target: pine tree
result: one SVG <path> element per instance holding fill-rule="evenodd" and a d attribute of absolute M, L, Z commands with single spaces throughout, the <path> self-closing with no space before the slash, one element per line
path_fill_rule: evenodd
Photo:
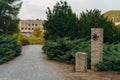
<path fill-rule="evenodd" d="M 22 4 L 21 0 L 0 0 L 0 33 L 5 34 L 11 34 L 18 31 L 18 26 L 17 25 L 19 21 L 19 18 L 18 20 L 17 16 L 19 12 L 19 10 Z"/>
<path fill-rule="evenodd" d="M 78 24 L 78 19 L 75 13 L 73 13 L 71 8 L 67 3 L 66 1 L 59 1 L 61 2 L 57 2 L 52 11 L 49 7 L 48 10 L 46 13 L 47 15 L 47 19 L 44 24 L 45 30 L 46 30 L 45 35 L 45 39 L 50 39 L 50 40 L 52 39 L 53 40 L 58 38 L 69 37 L 73 39 L 77 37 L 78 37 L 78 31 L 79 33 Z"/>
<path fill-rule="evenodd" d="M 104 42 L 113 43 L 111 42 L 116 42 L 117 41 L 117 37 L 116 37 L 119 33 L 116 32 L 116 29 L 112 21 L 108 20 L 108 18 L 106 17 L 103 16 L 105 15 L 102 15 L 100 10 L 96 9 L 92 10 L 86 10 L 86 12 L 82 12 L 80 15 L 80 20 L 79 18 L 80 22 L 79 20 L 80 30 L 80 38 L 85 38 L 86 36 L 89 40 L 91 37 L 91 28 L 103 28 L 104 30 Z M 120 42 L 120 39 L 119 40 Z"/>

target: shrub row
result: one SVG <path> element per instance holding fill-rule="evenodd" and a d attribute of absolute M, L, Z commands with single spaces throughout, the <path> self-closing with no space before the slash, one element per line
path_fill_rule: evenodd
<path fill-rule="evenodd" d="M 113 44 L 115 43 L 111 44 L 104 44 L 104 49 L 103 58 L 103 62 L 101 62 L 95 66 L 100 70 L 109 70 L 120 71 L 120 43 L 118 44 Z"/>
<path fill-rule="evenodd" d="M 19 55 L 20 55 L 21 50 L 21 46 L 18 44 L 17 39 L 14 38 L 10 36 L 0 36 L 0 64 L 10 60 Z"/>
<path fill-rule="evenodd" d="M 35 44 L 44 44 L 44 39 L 40 37 L 28 37 L 24 38 L 23 37 L 20 41 L 19 39 L 19 43 L 22 45 Z"/>
<path fill-rule="evenodd" d="M 73 63 L 74 65 L 75 61 L 75 53 L 79 51 L 81 52 L 85 52 L 88 53 L 88 57 L 89 55 L 88 59 L 88 68 L 91 68 L 89 66 L 90 66 L 89 62 L 90 64 L 90 41 L 88 41 L 85 39 L 79 39 L 71 40 L 68 38 L 61 38 L 63 39 L 58 39 L 54 41 L 46 41 L 46 43 L 43 48 L 43 49 L 48 56 L 49 59 L 54 59 L 60 61 L 64 61 L 69 63 Z"/>
<path fill-rule="evenodd" d="M 43 39 L 44 34 L 43 33 L 38 37 L 32 35 L 30 36 L 24 36 L 21 34 L 17 34 L 17 37 L 16 35 L 12 35 L 17 38 L 18 38 L 19 43 L 22 45 L 35 44 L 44 44 L 44 37 Z"/>
<path fill-rule="evenodd" d="M 62 61 L 70 63 L 73 63 L 74 65 L 75 61 L 75 53 L 78 52 L 84 52 L 88 54 L 87 65 L 89 69 L 90 67 L 91 60 L 90 51 L 90 41 L 85 39 L 79 39 L 71 40 L 68 38 L 61 38 L 63 39 L 59 39 L 52 41 L 46 41 L 46 42 L 43 48 L 44 52 L 47 54 L 49 59 L 53 59 L 55 60 Z M 120 44 L 104 44 L 103 62 L 101 62 L 95 66 L 100 70 L 119 70 L 120 72 L 120 47 L 119 49 L 120 45 Z"/>

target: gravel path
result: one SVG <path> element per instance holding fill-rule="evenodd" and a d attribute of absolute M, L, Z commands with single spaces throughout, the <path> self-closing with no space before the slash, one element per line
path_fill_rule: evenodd
<path fill-rule="evenodd" d="M 9 62 L 2 65 L 0 65 L 0 80 L 59 80 L 58 77 L 50 66 L 47 64 L 46 59 L 44 54 L 42 54 L 42 48 L 41 50 L 42 46 L 40 45 L 30 45 L 28 46 L 24 46 L 22 50 L 22 55 L 18 57 L 12 61 Z"/>

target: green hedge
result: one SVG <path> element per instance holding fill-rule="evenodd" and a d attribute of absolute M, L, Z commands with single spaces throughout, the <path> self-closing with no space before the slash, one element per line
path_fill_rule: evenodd
<path fill-rule="evenodd" d="M 21 46 L 18 44 L 17 39 L 14 38 L 10 36 L 0 36 L 0 64 L 10 60 L 19 55 L 20 55 L 21 50 Z"/>
<path fill-rule="evenodd" d="M 103 62 L 101 62 L 95 66 L 100 70 L 109 70 L 120 71 L 120 43 L 118 44 L 104 44 L 104 49 L 103 58 Z"/>
<path fill-rule="evenodd" d="M 91 68 L 89 67 L 90 65 L 90 41 L 88 41 L 85 39 L 81 39 L 77 40 L 79 39 L 73 40 L 68 39 L 70 38 L 64 38 L 62 39 L 58 39 L 54 41 L 46 41 L 46 43 L 43 48 L 43 49 L 48 56 L 49 59 L 54 59 L 60 61 L 68 62 L 69 63 L 73 63 L 74 65 L 75 61 L 75 53 L 79 51 L 81 52 L 85 52 L 88 53 L 88 57 L 89 55 L 88 60 L 88 68 Z"/>
<path fill-rule="evenodd" d="M 90 41 L 85 39 L 79 39 L 71 40 L 68 38 L 61 38 L 63 39 L 59 39 L 52 41 L 46 41 L 46 42 L 43 48 L 44 52 L 47 54 L 49 59 L 53 59 L 55 60 L 62 61 L 70 63 L 73 63 L 74 65 L 75 61 L 75 53 L 78 52 L 86 52 L 88 54 L 87 65 L 89 69 L 91 65 L 90 66 L 91 62 L 90 49 Z M 118 44 L 104 44 L 103 62 L 101 62 L 95 66 L 99 69 L 97 70 L 119 70 L 120 72 L 120 43 Z"/>
<path fill-rule="evenodd" d="M 23 35 L 20 33 L 18 34 L 14 34 L 13 36 L 17 38 L 18 38 L 18 40 L 19 44 L 23 45 L 24 47 L 24 45 L 35 44 L 44 44 L 44 37 L 43 39 L 44 33 L 41 33 L 39 37 L 33 36 L 34 35 L 27 36 Z"/>

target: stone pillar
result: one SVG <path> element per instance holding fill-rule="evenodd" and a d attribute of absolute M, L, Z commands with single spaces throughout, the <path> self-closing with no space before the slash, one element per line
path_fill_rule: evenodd
<path fill-rule="evenodd" d="M 86 72 L 87 70 L 87 54 L 82 52 L 78 52 L 76 53 L 76 57 L 75 70 L 77 72 Z"/>
<path fill-rule="evenodd" d="M 92 28 L 91 31 L 91 69 L 95 70 L 97 69 L 93 66 L 96 65 L 98 63 L 102 61 L 103 51 L 103 29 L 99 28 Z"/>

